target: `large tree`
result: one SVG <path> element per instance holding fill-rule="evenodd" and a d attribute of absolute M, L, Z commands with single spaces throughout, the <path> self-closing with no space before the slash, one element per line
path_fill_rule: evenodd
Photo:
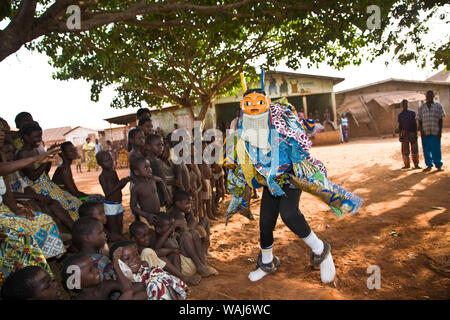
<path fill-rule="evenodd" d="M 147 15 L 136 20 L 99 27 L 86 32 L 52 34 L 46 37 L 37 45 L 38 49 L 47 53 L 57 71 L 54 77 L 64 80 L 74 78 L 92 81 L 92 99 L 96 101 L 103 87 L 116 84 L 117 95 L 112 104 L 115 107 L 139 106 L 142 100 L 152 105 L 171 102 L 188 108 L 197 119 L 203 120 L 207 109 L 217 96 L 239 86 L 238 73 L 244 69 L 251 70 L 248 63 L 260 56 L 265 56 L 265 67 L 275 66 L 281 59 L 287 59 L 287 66 L 296 69 L 304 57 L 311 63 L 325 62 L 339 68 L 351 63 L 357 64 L 361 62 L 360 49 L 371 45 L 373 56 L 382 54 L 393 47 L 398 59 L 403 62 L 423 57 L 424 50 L 418 37 L 426 31 L 417 14 L 420 10 L 428 10 L 431 16 L 439 7 L 439 3 L 428 1 L 352 1 L 348 0 L 332 1 L 293 1 L 287 0 L 261 2 L 224 13 L 199 14 L 192 10 L 164 13 L 165 21 L 177 21 L 177 24 L 162 26 L 155 25 L 155 20 L 160 19 L 161 15 Z M 380 24 L 368 29 L 368 21 L 371 17 L 367 10 L 370 5 L 377 5 L 380 10 Z M 413 30 L 406 34 L 416 46 L 417 50 L 403 45 L 401 31 Z M 202 110 L 195 116 L 192 110 L 194 105 L 202 105 Z M 445 49 L 435 56 L 445 58 Z M 205 6 L 216 2 L 199 1 Z"/>
<path fill-rule="evenodd" d="M 178 19 L 167 19 L 167 15 L 181 11 L 189 11 L 193 13 L 208 15 L 227 14 L 257 1 L 253 0 L 209 1 L 184 0 L 175 1 L 129 0 L 125 1 L 107 0 L 0 0 L 0 20 L 9 19 L 9 23 L 0 33 L 0 61 L 18 50 L 25 44 L 40 37 L 58 33 L 68 33 L 84 31 L 117 22 L 125 22 L 131 24 L 139 24 L 142 16 L 148 17 L 147 27 L 168 27 L 185 25 L 185 22 Z M 76 5 L 80 10 L 81 25 L 79 29 L 69 28 L 67 22 L 73 11 L 66 12 L 71 5 Z"/>

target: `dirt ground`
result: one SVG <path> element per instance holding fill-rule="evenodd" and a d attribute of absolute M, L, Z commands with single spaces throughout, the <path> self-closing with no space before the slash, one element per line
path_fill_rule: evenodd
<path fill-rule="evenodd" d="M 235 215 L 226 228 L 224 224 L 226 210 L 230 196 L 219 206 L 220 220 L 212 222 L 211 246 L 207 261 L 220 272 L 218 276 L 203 279 L 199 285 L 190 288 L 189 299 L 247 299 L 251 300 L 268 299 L 450 299 L 450 165 L 450 131 L 446 130 L 442 139 L 442 152 L 445 171 L 424 173 L 420 170 L 401 170 L 402 164 L 399 138 L 373 138 L 357 139 L 341 145 L 313 147 L 311 153 L 327 165 L 329 179 L 362 196 L 365 202 L 356 216 L 345 216 L 340 219 L 333 215 L 327 206 L 309 194 L 301 194 L 300 209 L 312 228 L 319 237 L 330 242 L 338 278 L 333 285 L 322 285 L 319 270 L 309 266 L 310 249 L 288 229 L 279 218 L 275 233 L 274 254 L 280 258 L 282 264 L 276 274 L 267 276 L 255 284 L 248 279 L 248 273 L 254 269 L 256 257 L 259 251 L 259 230 L 258 225 L 260 200 L 253 200 L 251 208 L 256 220 L 250 221 L 241 215 Z M 80 190 L 89 193 L 103 193 L 97 179 L 99 172 L 87 173 L 83 164 L 83 173 L 77 174 L 73 168 L 75 179 Z M 373 272 L 368 273 L 367 268 L 374 265 L 380 267 L 381 289 L 368 290 L 367 280 Z M 125 233 L 132 219 L 129 207 L 129 186 L 124 189 Z M 128 169 L 119 169 L 119 177 L 128 175 Z M 425 167 L 422 150 L 420 146 L 420 166 Z"/>

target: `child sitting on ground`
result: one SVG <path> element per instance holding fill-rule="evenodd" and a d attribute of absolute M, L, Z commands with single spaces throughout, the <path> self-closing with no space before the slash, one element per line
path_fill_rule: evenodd
<path fill-rule="evenodd" d="M 146 262 L 141 261 L 136 245 L 127 241 L 112 244 L 110 255 L 114 255 L 116 251 L 122 248 L 122 250 L 118 256 L 121 260 L 120 267 L 125 276 L 133 282 L 142 283 L 144 284 L 146 289 L 148 300 L 185 300 L 187 295 L 186 292 L 187 286 L 183 281 L 159 268 L 160 267 L 149 268 Z"/>
<path fill-rule="evenodd" d="M 72 297 L 78 300 L 109 300 L 112 293 L 119 292 L 121 293 L 119 300 L 146 300 L 147 296 L 144 287 L 134 285 L 122 273 L 119 266 L 119 258 L 122 250 L 117 250 L 113 257 L 113 264 L 117 280 L 108 280 L 102 281 L 99 271 L 95 266 L 94 260 L 88 255 L 82 254 L 76 254 L 69 257 L 64 260 L 61 266 L 61 274 L 64 286 L 71 293 Z M 79 267 L 79 279 L 73 279 L 76 281 L 70 281 L 74 272 L 72 269 L 74 265 Z"/>
<path fill-rule="evenodd" d="M 119 179 L 117 173 L 114 169 L 113 164 L 113 160 L 110 154 L 106 151 L 101 151 L 96 154 L 97 163 L 102 167 L 102 172 L 99 177 L 99 181 L 105 195 L 105 200 L 103 204 L 106 217 L 106 228 L 110 234 L 108 238 L 112 241 L 116 241 L 123 240 L 122 234 L 123 230 L 123 218 L 124 208 L 122 204 L 122 190 L 126 185 L 130 181 L 131 177 L 126 177 L 120 180 Z"/>
<path fill-rule="evenodd" d="M 79 209 L 79 213 L 80 217 L 91 217 L 96 219 L 101 222 L 104 227 L 104 231 L 107 236 L 107 243 L 112 243 L 117 241 L 126 240 L 123 236 L 119 234 L 113 234 L 106 228 L 107 222 L 107 217 L 104 210 L 104 203 L 100 202 L 89 201 L 81 205 Z M 105 246 L 107 251 L 102 251 L 106 254 L 108 254 L 108 246 Z"/>
<path fill-rule="evenodd" d="M 179 249 L 182 255 L 191 259 L 195 265 L 197 271 L 202 277 L 206 277 L 218 274 L 217 270 L 212 267 L 207 265 L 205 253 L 201 240 L 197 233 L 185 232 L 179 234 L 175 233 L 175 229 L 185 227 L 185 224 L 179 220 L 174 220 L 168 213 L 160 213 L 159 220 L 156 226 L 156 239 L 154 248 L 156 251 L 161 248 L 166 248 Z"/>
<path fill-rule="evenodd" d="M 147 226 L 144 222 L 137 221 L 130 224 L 129 231 L 131 240 L 137 245 L 138 251 L 140 254 L 141 260 L 147 262 L 150 268 L 157 267 L 166 270 L 190 285 L 195 285 L 199 283 L 202 278 L 194 275 L 196 270 L 192 273 L 182 269 L 181 258 L 179 250 L 171 248 L 161 248 L 156 252 L 153 250 L 155 237 L 155 231 Z"/>
<path fill-rule="evenodd" d="M 63 161 L 57 168 L 53 174 L 52 181 L 56 184 L 63 190 L 68 192 L 79 199 L 79 200 L 86 201 L 88 200 L 89 195 L 78 190 L 78 189 L 74 181 L 73 176 L 71 169 L 72 162 L 78 158 L 78 153 L 76 147 L 69 140 L 61 144 L 61 151 L 60 156 Z"/>
<path fill-rule="evenodd" d="M 174 196 L 173 202 L 174 204 L 170 211 L 168 213 L 175 221 L 180 221 L 183 226 L 176 229 L 180 234 L 184 232 L 194 232 L 197 234 L 193 234 L 193 238 L 199 237 L 202 241 L 203 248 L 205 253 L 206 253 L 209 247 L 210 241 L 210 223 L 208 218 L 203 217 L 198 221 L 192 211 L 192 203 L 193 201 L 188 193 L 180 190 Z"/>
<path fill-rule="evenodd" d="M 149 224 L 154 225 L 157 223 L 158 218 L 158 214 L 160 211 L 160 201 L 157 192 L 156 183 L 162 181 L 160 177 L 153 176 L 149 161 L 143 157 L 136 157 L 130 164 L 133 177 L 134 185 L 131 190 L 130 207 L 134 213 L 145 218 Z"/>
<path fill-rule="evenodd" d="M 171 204 L 171 194 L 168 192 L 165 181 L 165 176 L 163 170 L 163 164 L 160 158 L 162 156 L 164 149 L 164 145 L 161 137 L 157 135 L 151 134 L 146 137 L 145 146 L 145 157 L 150 163 L 153 175 L 157 177 L 161 178 L 162 181 L 156 184 L 161 207 Z"/>
<path fill-rule="evenodd" d="M 52 279 L 47 271 L 38 266 L 28 266 L 10 274 L 3 285 L 1 295 L 3 300 L 7 301 L 20 300 L 57 300 L 61 299 L 61 291 L 59 286 L 56 281 Z"/>
<path fill-rule="evenodd" d="M 80 253 L 90 256 L 94 261 L 94 265 L 99 271 L 101 280 L 115 280 L 116 276 L 114 272 L 112 263 L 109 259 L 102 251 L 105 247 L 107 238 L 102 223 L 97 219 L 90 217 L 84 217 L 78 219 L 74 224 L 72 230 L 72 244 L 78 249 Z"/>

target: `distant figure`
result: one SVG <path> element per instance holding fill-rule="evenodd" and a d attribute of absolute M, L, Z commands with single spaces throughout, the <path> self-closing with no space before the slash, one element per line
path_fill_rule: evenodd
<path fill-rule="evenodd" d="M 87 166 L 88 168 L 88 172 L 90 172 L 90 170 L 96 168 L 97 165 L 95 157 L 95 144 L 91 142 L 91 140 L 90 138 L 86 138 L 86 142 L 83 146 L 82 148 L 84 152 Z"/>
<path fill-rule="evenodd" d="M 101 144 L 100 144 L 98 139 L 95 139 L 95 154 L 96 154 L 101 151 L 102 151 L 102 147 Z"/>
<path fill-rule="evenodd" d="M 343 141 L 346 142 L 348 142 L 349 138 L 349 125 L 347 115 L 347 113 L 344 113 L 341 118 L 341 125 Z"/>
<path fill-rule="evenodd" d="M 107 146 L 106 150 L 110 155 L 112 159 L 113 163 L 113 167 L 114 169 L 117 168 L 117 151 L 114 147 L 111 141 L 109 140 L 106 141 Z"/>
<path fill-rule="evenodd" d="M 75 160 L 76 169 L 77 173 L 82 173 L 82 171 L 81 167 L 82 161 L 78 148 L 77 149 L 77 158 Z"/>
<path fill-rule="evenodd" d="M 401 143 L 401 148 L 404 165 L 401 169 L 406 169 L 410 168 L 410 160 L 409 156 L 410 152 L 410 144 L 411 146 L 412 159 L 414 163 L 415 169 L 420 169 L 419 162 L 419 158 L 417 138 L 417 124 L 415 120 L 416 116 L 415 112 L 411 110 L 408 110 L 408 101 L 404 99 L 401 103 L 402 109 L 403 111 L 399 113 L 398 117 L 399 129 L 399 140 Z"/>
<path fill-rule="evenodd" d="M 298 114 L 299 121 L 300 120 L 305 118 L 304 110 L 303 107 L 300 107 Z"/>
<path fill-rule="evenodd" d="M 324 122 L 323 120 L 323 125 L 326 129 L 327 125 L 328 124 L 334 130 L 336 130 L 336 128 L 333 122 L 332 121 L 332 115 L 329 109 L 330 108 L 326 108 L 324 113 L 323 116 Z"/>
<path fill-rule="evenodd" d="M 230 135 L 233 132 L 237 131 L 238 125 L 240 114 L 240 109 L 238 108 L 236 112 L 236 117 L 231 121 L 230 126 Z"/>
<path fill-rule="evenodd" d="M 434 163 L 438 171 L 442 171 L 441 150 L 441 141 L 443 122 L 443 117 L 445 117 L 445 113 L 441 104 L 434 102 L 434 92 L 430 89 L 426 94 L 426 102 L 420 107 L 416 118 L 419 123 L 419 129 L 421 133 L 422 145 L 425 161 L 427 167 L 422 171 L 427 172 L 431 170 Z"/>
<path fill-rule="evenodd" d="M 269 95 L 277 95 L 277 89 L 276 82 L 275 78 L 271 78 L 269 86 Z"/>

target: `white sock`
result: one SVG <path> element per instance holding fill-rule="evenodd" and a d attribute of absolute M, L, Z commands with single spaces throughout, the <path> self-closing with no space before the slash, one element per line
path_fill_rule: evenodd
<path fill-rule="evenodd" d="M 311 229 L 311 233 L 305 238 L 302 238 L 303 241 L 311 248 L 314 253 L 314 254 L 319 255 L 323 252 L 324 248 L 324 244 L 323 243 L 315 234 Z"/>
<path fill-rule="evenodd" d="M 334 263 L 330 252 L 326 259 L 320 264 L 320 269 L 321 279 L 323 283 L 329 283 L 333 282 L 336 273 Z"/>
<path fill-rule="evenodd" d="M 273 245 L 271 245 L 271 246 L 265 249 L 261 248 L 262 258 L 262 262 L 263 264 L 267 264 L 272 263 L 273 257 L 272 251 L 273 247 Z"/>
<path fill-rule="evenodd" d="M 249 276 L 248 276 L 251 281 L 257 281 L 263 278 L 267 273 L 261 269 L 259 267 L 257 270 L 250 272 Z"/>

